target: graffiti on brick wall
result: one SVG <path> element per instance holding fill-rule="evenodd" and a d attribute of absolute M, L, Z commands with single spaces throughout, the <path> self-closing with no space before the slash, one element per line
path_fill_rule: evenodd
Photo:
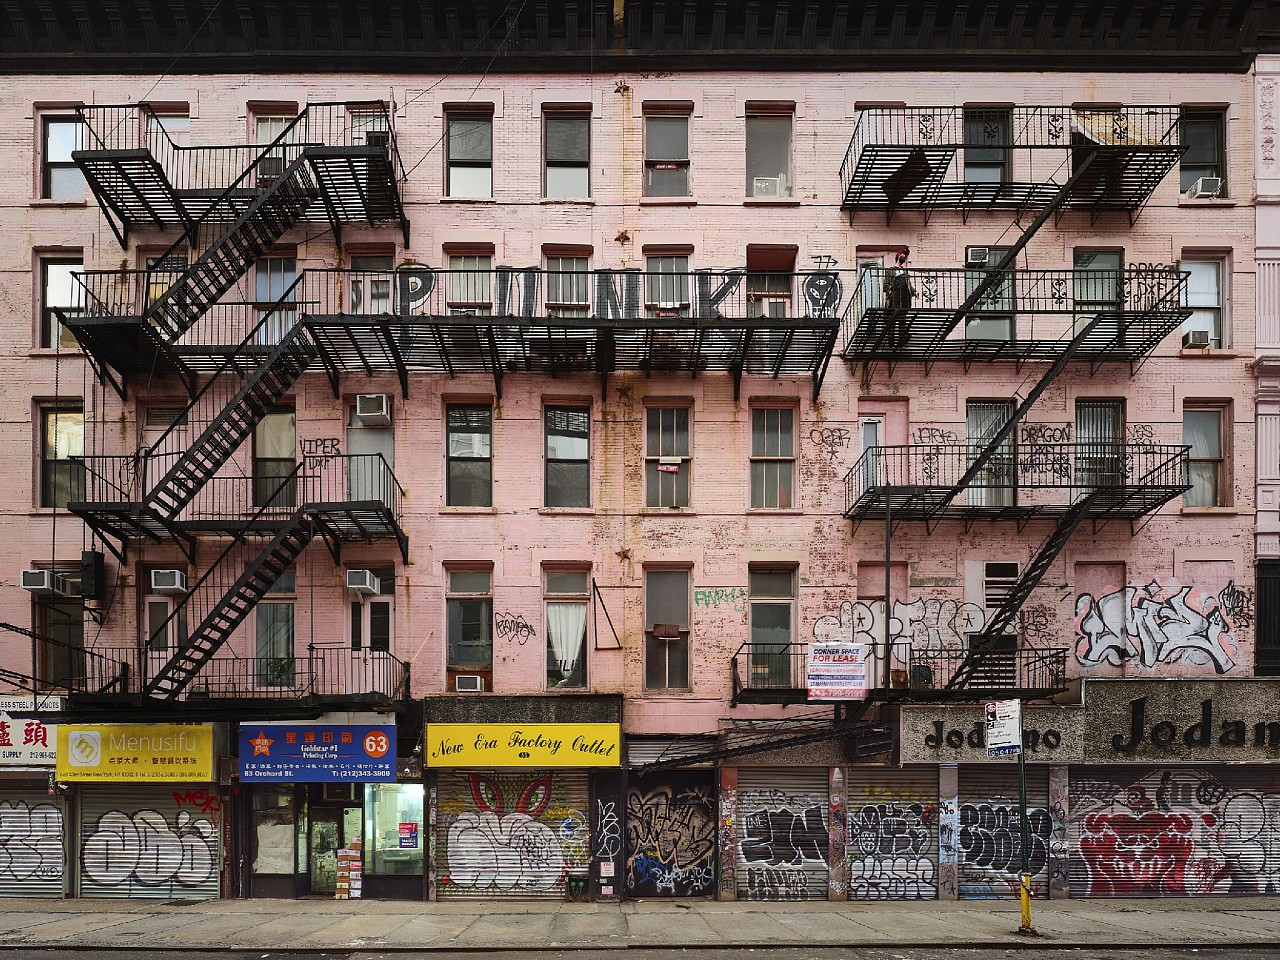
<path fill-rule="evenodd" d="M 217 829 L 210 819 L 181 810 L 170 817 L 154 808 L 132 811 L 112 810 L 102 814 L 88 832 L 82 847 L 81 866 L 85 880 L 96 886 L 150 896 L 162 890 L 176 896 L 202 885 L 214 878 L 219 855 Z"/>
<path fill-rule="evenodd" d="M 736 899 L 737 872 L 736 867 L 737 829 L 737 788 L 730 786 L 721 789 L 718 829 L 718 841 L 721 879 L 720 896 L 725 899 Z"/>
<path fill-rule="evenodd" d="M 932 650 L 963 648 L 968 645 L 967 634 L 980 631 L 985 621 L 984 611 L 977 604 L 949 599 L 918 598 L 909 602 L 894 601 L 888 624 L 890 644 L 910 644 L 914 654 L 920 655 Z M 880 601 L 844 601 L 837 613 L 822 616 L 815 621 L 813 628 L 814 640 L 882 644 L 885 633 L 885 603 Z"/>
<path fill-rule="evenodd" d="M 905 800 L 891 800 L 851 807 L 848 824 L 849 899 L 866 900 L 906 900 L 937 899 L 937 883 L 933 852 L 937 846 L 938 809 L 934 803 Z"/>
<path fill-rule="evenodd" d="M 441 803 L 450 816 L 441 882 L 442 892 L 457 888 L 467 891 L 514 892 L 550 891 L 565 884 L 566 871 L 589 865 L 589 823 L 585 811 L 556 797 L 555 774 L 538 777 L 471 774 L 466 777 L 467 796 Z"/>
<path fill-rule="evenodd" d="M 1070 812 L 1078 839 L 1077 855 L 1086 872 L 1072 879 L 1071 896 L 1177 896 L 1219 894 L 1259 895 L 1280 893 L 1280 789 L 1271 778 L 1265 788 L 1230 786 L 1212 772 L 1186 769 L 1158 769 L 1127 775 L 1073 779 L 1070 784 Z"/>
<path fill-rule="evenodd" d="M 672 773 L 664 777 L 646 778 L 630 785 L 627 798 L 627 850 L 626 891 L 633 896 L 706 896 L 714 892 L 715 875 L 714 864 L 717 842 L 717 823 L 710 771 L 693 773 Z"/>
<path fill-rule="evenodd" d="M 738 843 L 740 857 L 746 867 L 745 885 L 739 877 L 739 895 L 748 900 L 795 900 L 826 897 L 829 837 L 826 813 L 826 798 L 803 793 L 772 789 L 740 791 Z M 820 865 L 821 883 L 810 884 L 810 871 Z"/>
<path fill-rule="evenodd" d="M 961 803 L 958 808 L 957 867 L 960 896 L 965 898 L 1004 897 L 1017 895 L 1022 861 L 1021 824 L 1018 800 L 999 797 L 986 801 Z M 1027 811 L 1028 835 L 1028 870 L 1032 877 L 1032 894 L 1039 897 L 1045 896 L 1053 826 L 1050 812 L 1043 807 L 1029 807 Z"/>
<path fill-rule="evenodd" d="M 0 880 L 21 882 L 60 882 L 64 873 L 65 861 L 63 843 L 63 815 L 60 809 L 52 804 L 29 805 L 24 801 L 12 802 L 0 802 Z"/>
<path fill-rule="evenodd" d="M 1158 673 L 1188 667 L 1211 667 L 1216 674 L 1226 674 L 1238 669 L 1239 649 L 1228 609 L 1245 613 L 1245 621 L 1251 622 L 1252 596 L 1250 591 L 1248 610 L 1232 582 L 1219 595 L 1169 579 L 1162 583 L 1154 580 L 1144 585 L 1111 589 L 1097 596 L 1084 592 L 1077 596 L 1075 610 L 1076 658 L 1084 668 L 1120 668 Z"/>

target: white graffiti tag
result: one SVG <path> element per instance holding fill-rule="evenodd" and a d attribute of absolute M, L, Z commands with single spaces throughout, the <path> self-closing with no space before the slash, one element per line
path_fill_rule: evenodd
<path fill-rule="evenodd" d="M 31 807 L 24 801 L 13 802 L 0 802 L 0 877 L 17 881 L 38 880 L 59 880 L 64 874 L 63 817 L 61 811 L 53 804 L 41 804 Z"/>
<path fill-rule="evenodd" d="M 1082 592 L 1076 602 L 1077 659 L 1082 666 L 1095 667 L 1105 664 L 1116 667 L 1131 663 L 1150 670 L 1179 662 L 1197 665 L 1212 665 L 1217 674 L 1225 674 L 1235 668 L 1236 639 L 1216 597 L 1170 580 L 1163 584 L 1153 581 L 1144 586 L 1128 586 L 1096 597 Z"/>
<path fill-rule="evenodd" d="M 449 881 L 459 886 L 477 890 L 551 890 L 559 881 L 564 871 L 564 860 L 560 843 L 550 827 L 523 813 L 509 813 L 502 817 L 490 811 L 462 813 L 450 826 L 448 834 Z"/>
<path fill-rule="evenodd" d="M 196 887 L 214 876 L 217 853 L 217 831 L 209 819 L 194 819 L 186 810 L 177 813 L 173 827 L 157 810 L 141 810 L 132 815 L 119 811 L 110 811 L 102 815 L 92 833 L 83 844 L 82 863 L 85 876 L 97 885 L 113 887 L 134 883 L 152 888 L 167 884 L 183 887 Z"/>
<path fill-rule="evenodd" d="M 909 645 L 916 655 L 933 650 L 961 648 L 968 644 L 967 635 L 981 630 L 986 618 L 983 611 L 977 604 L 950 599 L 918 598 L 910 602 L 894 601 L 888 624 L 889 642 L 898 645 Z M 813 636 L 816 641 L 839 641 L 878 645 L 885 641 L 885 601 L 843 601 L 838 614 L 822 616 L 814 622 Z"/>

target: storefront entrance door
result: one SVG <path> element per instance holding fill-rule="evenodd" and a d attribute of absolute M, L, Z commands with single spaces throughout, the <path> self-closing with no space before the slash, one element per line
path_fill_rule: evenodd
<path fill-rule="evenodd" d="M 360 840 L 362 833 L 362 808 L 358 806 L 338 806 L 332 807 L 312 806 L 309 835 L 310 846 L 309 867 L 311 895 L 335 895 L 337 887 L 337 858 L 338 850 L 349 846 L 351 841 Z"/>

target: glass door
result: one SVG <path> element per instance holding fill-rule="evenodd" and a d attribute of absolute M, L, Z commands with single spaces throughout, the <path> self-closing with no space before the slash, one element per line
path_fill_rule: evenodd
<path fill-rule="evenodd" d="M 311 895 L 332 896 L 337 893 L 338 860 L 338 850 L 350 847 L 353 841 L 362 841 L 363 829 L 363 811 L 360 805 L 329 807 L 312 807 L 309 832 L 310 844 L 309 869 Z"/>
<path fill-rule="evenodd" d="M 1011 436 L 1002 441 L 997 451 L 977 474 L 968 489 L 969 505 L 974 506 L 999 507 L 1014 505 L 1014 446 Z M 967 405 L 967 436 L 971 461 L 984 451 L 1013 414 L 1013 401 L 969 401 Z"/>

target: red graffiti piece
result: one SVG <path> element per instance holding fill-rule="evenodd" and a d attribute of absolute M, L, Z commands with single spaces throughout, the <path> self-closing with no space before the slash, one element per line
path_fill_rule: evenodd
<path fill-rule="evenodd" d="M 219 797 L 211 793 L 206 789 L 196 789 L 183 792 L 173 791 L 174 802 L 180 807 L 187 805 L 198 806 L 201 813 L 220 812 L 221 804 Z"/>
<path fill-rule="evenodd" d="M 552 775 L 549 774 L 532 782 L 523 790 L 516 807 L 518 812 L 525 813 L 535 819 L 542 815 L 550 801 L 552 790 Z"/>
<path fill-rule="evenodd" d="M 502 790 L 495 780 L 487 776 L 472 773 L 469 777 L 469 789 L 476 806 L 481 810 L 496 813 L 499 817 L 503 816 L 505 799 Z"/>
<path fill-rule="evenodd" d="M 1194 848 L 1192 836 L 1192 819 L 1189 815 L 1148 811 L 1135 816 L 1131 814 L 1090 814 L 1083 822 L 1080 848 L 1091 873 L 1091 896 L 1188 895 L 1186 873 Z"/>

